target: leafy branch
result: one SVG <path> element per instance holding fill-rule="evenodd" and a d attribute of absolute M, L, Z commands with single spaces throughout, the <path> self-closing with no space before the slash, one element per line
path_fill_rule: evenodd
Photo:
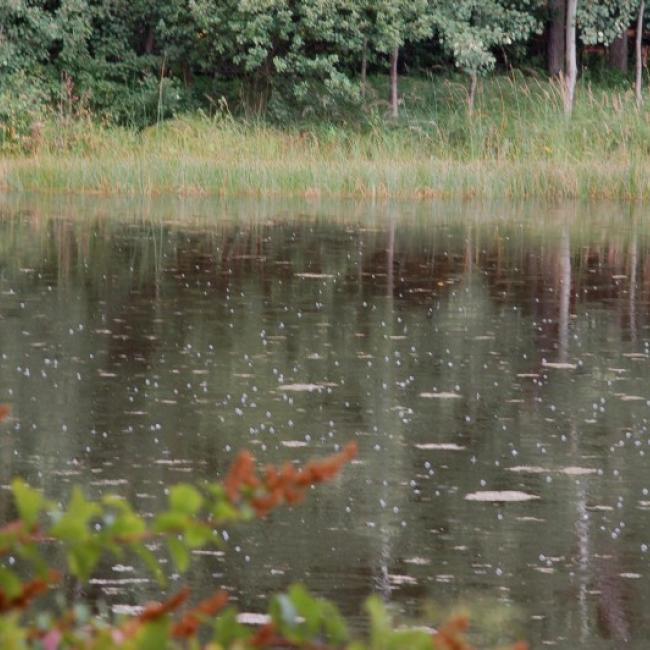
<path fill-rule="evenodd" d="M 219 544 L 216 528 L 266 516 L 275 509 L 302 501 L 309 487 L 334 478 L 357 453 L 356 444 L 350 444 L 338 453 L 298 468 L 288 463 L 280 467 L 267 466 L 260 472 L 251 454 L 240 452 L 223 482 L 206 482 L 198 486 L 181 484 L 170 487 L 167 508 L 147 522 L 121 496 L 109 495 L 95 501 L 88 499 L 79 487 L 74 487 L 66 507 L 55 504 L 19 478 L 12 482 L 12 493 L 18 517 L 0 528 L 0 556 L 8 559 L 0 568 L 0 647 L 10 650 L 118 650 L 188 649 L 193 650 L 244 650 L 283 648 L 304 650 L 471 650 L 465 636 L 470 621 L 464 616 L 453 617 L 435 631 L 420 629 L 395 629 L 392 618 L 380 598 L 372 596 L 366 603 L 368 634 L 366 639 L 353 640 L 346 623 L 334 603 L 311 595 L 302 585 L 294 585 L 285 593 L 272 596 L 264 625 L 258 627 L 241 624 L 236 608 L 228 606 L 228 594 L 222 590 L 193 605 L 188 605 L 191 591 L 185 587 L 164 601 L 146 604 L 136 616 L 111 620 L 92 614 L 83 603 L 73 603 L 59 612 L 47 601 L 38 600 L 49 592 L 57 593 L 63 582 L 63 574 L 49 566 L 47 550 L 53 546 L 64 551 L 68 575 L 84 584 L 106 556 L 122 558 L 128 553 L 138 556 L 163 587 L 167 583 L 152 545 L 164 544 L 177 572 L 184 573 L 189 568 L 192 549 Z M 9 410 L 0 404 L 0 421 L 8 416 Z M 514 649 L 523 650 L 526 646 L 518 643 Z"/>

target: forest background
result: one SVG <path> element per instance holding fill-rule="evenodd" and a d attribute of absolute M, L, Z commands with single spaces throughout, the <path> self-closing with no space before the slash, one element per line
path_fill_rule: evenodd
<path fill-rule="evenodd" d="M 245 193 L 253 188 L 264 193 L 382 196 L 499 195 L 596 196 L 642 198 L 649 194 L 645 169 L 650 121 L 643 106 L 648 27 L 645 2 L 635 0 L 160 0 L 1 0 L 0 15 L 0 181 L 11 189 L 59 189 L 116 192 Z M 93 158 L 93 166 L 75 164 L 78 157 Z M 505 165 L 495 174 L 484 162 Z"/>

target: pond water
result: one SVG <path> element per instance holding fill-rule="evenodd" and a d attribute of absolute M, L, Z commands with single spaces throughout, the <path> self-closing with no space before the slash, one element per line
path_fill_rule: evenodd
<path fill-rule="evenodd" d="M 221 477 L 238 449 L 250 448 L 260 462 L 300 461 L 329 453 L 352 439 L 359 443 L 359 459 L 333 483 L 316 489 L 306 504 L 245 528 L 229 530 L 224 555 L 199 555 L 187 581 L 201 593 L 225 586 L 244 612 L 264 611 L 267 594 L 300 579 L 316 593 L 332 598 L 360 625 L 363 599 L 374 591 L 408 617 L 417 614 L 422 601 L 488 603 L 517 613 L 522 633 L 537 647 L 646 647 L 650 624 L 644 608 L 650 580 L 650 211 L 626 206 L 461 205 L 184 201 L 168 200 L 147 204 L 103 200 L 41 199 L 19 196 L 0 201 L 0 400 L 13 404 L 13 417 L 0 428 L 0 470 L 3 484 L 18 474 L 58 498 L 79 482 L 94 496 L 112 492 L 127 496 L 143 513 L 157 510 L 170 483 Z M 157 593 L 141 572 L 118 564 L 93 583 L 97 593 L 119 609 Z M 5 518 L 9 516 L 7 492 L 0 503 Z"/>

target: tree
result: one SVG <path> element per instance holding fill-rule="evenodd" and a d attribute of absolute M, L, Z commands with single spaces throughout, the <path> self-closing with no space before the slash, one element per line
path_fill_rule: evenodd
<path fill-rule="evenodd" d="M 636 27 L 635 50 L 635 93 L 637 106 L 640 107 L 643 101 L 642 90 L 643 57 L 642 46 L 644 23 L 645 1 L 641 0 L 639 4 Z"/>
<path fill-rule="evenodd" d="M 577 37 L 579 28 L 580 40 L 585 44 L 600 44 L 609 46 L 626 31 L 639 6 L 639 0 L 567 0 L 566 29 L 566 63 L 564 93 L 564 111 L 567 116 L 572 114 L 577 78 Z"/>
<path fill-rule="evenodd" d="M 560 77 L 563 73 L 565 65 L 565 42 L 566 20 L 566 0 L 550 0 L 548 10 L 547 51 L 547 63 L 549 74 L 553 77 Z"/>
<path fill-rule="evenodd" d="M 524 41 L 534 32 L 539 30 L 541 25 L 534 11 L 539 3 L 534 0 L 459 0 L 453 3 L 441 1 L 436 3 L 435 22 L 440 41 L 453 57 L 456 66 L 468 74 L 470 81 L 468 97 L 468 106 L 471 114 L 474 107 L 478 76 L 494 68 L 496 61 L 494 50 L 498 47 L 506 46 L 518 41 Z"/>
<path fill-rule="evenodd" d="M 407 43 L 414 43 L 430 37 L 432 32 L 432 18 L 429 8 L 428 0 L 362 0 L 363 11 L 366 17 L 365 24 L 368 31 L 366 41 L 372 50 L 388 56 L 390 71 L 389 100 L 391 117 L 395 119 L 399 117 L 399 102 L 398 81 L 400 49 Z"/>
<path fill-rule="evenodd" d="M 334 109 L 333 99 L 354 100 L 358 95 L 358 87 L 354 85 L 343 69 L 343 61 L 352 52 L 359 53 L 363 46 L 363 38 L 359 31 L 361 4 L 350 0 L 307 0 L 300 2 L 292 0 L 195 0 L 190 6 L 205 45 L 206 57 L 202 65 L 242 80 L 243 99 L 248 108 L 260 113 L 264 111 L 271 100 L 289 100 L 306 113 Z"/>
<path fill-rule="evenodd" d="M 566 116 L 570 116 L 572 112 L 573 108 L 575 89 L 577 78 L 577 60 L 576 41 L 577 27 L 576 29 L 578 0 L 567 0 L 567 6 L 565 46 L 566 50 L 565 59 L 564 102 L 564 111 Z"/>

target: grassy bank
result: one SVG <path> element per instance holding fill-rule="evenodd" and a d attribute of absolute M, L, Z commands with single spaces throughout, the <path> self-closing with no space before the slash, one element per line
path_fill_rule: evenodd
<path fill-rule="evenodd" d="M 23 143 L 28 152 L 6 152 L 0 161 L 0 183 L 5 189 L 145 195 L 170 193 L 182 195 L 268 195 L 424 199 L 441 197 L 596 198 L 644 200 L 650 198 L 650 106 L 637 111 L 631 90 L 594 87 L 583 81 L 572 121 L 568 122 L 562 117 L 560 89 L 544 80 L 500 77 L 483 82 L 473 117 L 465 109 L 465 85 L 449 80 L 404 80 L 402 88 L 405 104 L 398 124 L 383 119 L 382 80 L 377 82 L 372 109 L 361 117 L 352 115 L 348 125 L 294 125 L 285 128 L 241 121 L 228 115 L 183 117 L 139 131 L 122 128 L 104 128 L 87 120 L 59 117 L 44 125 L 43 131 Z"/>

